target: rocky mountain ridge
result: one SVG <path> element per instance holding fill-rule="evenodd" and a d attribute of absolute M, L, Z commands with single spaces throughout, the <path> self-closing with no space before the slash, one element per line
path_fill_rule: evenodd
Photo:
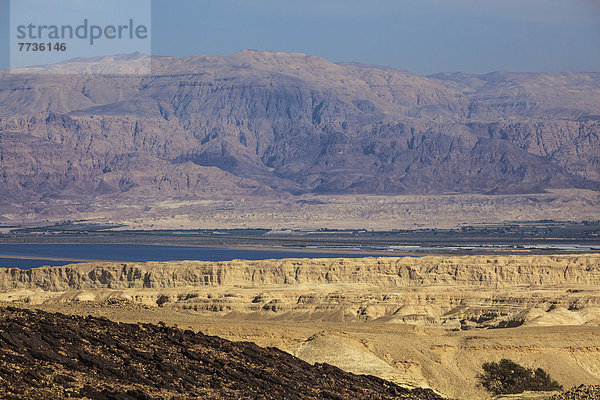
<path fill-rule="evenodd" d="M 349 63 L 336 64 L 314 56 L 246 50 L 227 56 L 152 57 L 152 75 L 110 75 L 0 74 L 0 185 L 5 203 L 25 198 L 76 198 L 86 202 L 86 196 L 120 196 L 185 197 L 258 195 L 265 196 L 307 193 L 431 194 L 436 193 L 530 193 L 552 188 L 600 189 L 600 73 L 531 74 L 497 73 L 482 75 L 442 74 L 426 77 L 398 69 Z"/>

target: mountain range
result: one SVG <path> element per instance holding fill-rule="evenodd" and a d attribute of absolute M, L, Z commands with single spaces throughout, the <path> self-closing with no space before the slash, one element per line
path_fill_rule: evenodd
<path fill-rule="evenodd" d="M 315 194 L 424 194 L 467 193 L 499 194 L 540 193 L 548 189 L 569 188 L 600 190 L 600 73 L 521 73 L 495 72 L 487 74 L 446 73 L 424 76 L 393 68 L 352 63 L 334 63 L 318 57 L 302 54 L 245 50 L 225 56 L 151 57 L 152 74 L 136 76 L 135 71 L 150 58 L 139 54 L 74 60 L 40 68 L 0 73 L 0 201 L 7 203 L 36 198 L 74 199 L 112 194 L 160 197 Z"/>

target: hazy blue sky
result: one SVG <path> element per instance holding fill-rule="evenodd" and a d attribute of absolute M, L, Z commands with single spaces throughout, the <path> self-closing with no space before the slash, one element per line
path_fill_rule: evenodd
<path fill-rule="evenodd" d="M 497 70 L 524 71 L 600 71 L 600 0 L 152 0 L 152 48 L 155 55 L 227 54 L 246 48 L 309 53 L 334 61 L 350 61 L 395 66 L 423 74 L 445 71 L 487 72 Z M 0 26 L 3 30 L 0 62 L 5 69 L 7 64 L 8 0 L 0 0 Z"/>

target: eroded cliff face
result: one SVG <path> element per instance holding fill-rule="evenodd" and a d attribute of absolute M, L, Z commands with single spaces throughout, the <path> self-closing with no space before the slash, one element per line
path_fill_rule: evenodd
<path fill-rule="evenodd" d="M 600 257 L 596 255 L 559 256 L 504 256 L 426 257 L 342 259 L 292 259 L 276 260 L 216 262 L 185 261 L 111 264 L 106 263 L 69 265 L 61 267 L 45 267 L 28 270 L 8 269 L 0 271 L 0 289 L 41 289 L 49 291 L 63 291 L 73 289 L 173 288 L 207 286 L 230 286 L 255 287 L 268 285 L 283 286 L 294 286 L 306 284 L 361 284 L 383 288 L 429 286 L 470 286 L 486 288 L 504 288 L 516 286 L 589 286 L 600 285 Z"/>
<path fill-rule="evenodd" d="M 448 329 L 467 329 L 471 327 L 504 327 L 524 325 L 567 325 L 598 324 L 600 320 L 600 258 L 596 255 L 559 256 L 487 256 L 400 258 L 329 259 L 297 259 L 256 261 L 206 262 L 187 261 L 116 264 L 83 264 L 27 270 L 10 269 L 0 271 L 0 301 L 25 301 L 32 304 L 87 301 L 102 302 L 114 299 L 122 299 L 146 306 L 185 310 L 199 314 L 226 315 L 232 313 L 250 318 L 286 318 L 291 315 L 314 321 L 377 321 L 391 323 L 438 326 Z"/>

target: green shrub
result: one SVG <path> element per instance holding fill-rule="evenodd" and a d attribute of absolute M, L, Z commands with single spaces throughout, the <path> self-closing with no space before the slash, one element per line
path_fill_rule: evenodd
<path fill-rule="evenodd" d="M 495 394 L 510 394 L 521 393 L 525 391 L 547 391 L 562 390 L 562 387 L 554 380 L 541 368 L 535 369 L 526 368 L 508 359 L 502 359 L 500 362 L 484 363 L 482 367 L 484 372 L 478 376 L 481 385 L 489 391 Z"/>

